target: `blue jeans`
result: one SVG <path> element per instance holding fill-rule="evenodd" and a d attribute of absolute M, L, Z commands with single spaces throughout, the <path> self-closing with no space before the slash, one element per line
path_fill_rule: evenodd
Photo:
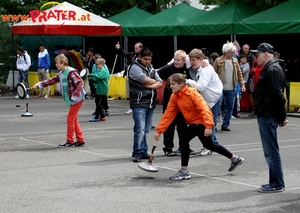
<path fill-rule="evenodd" d="M 223 90 L 223 96 L 221 97 L 225 98 L 225 115 L 223 119 L 222 127 L 227 128 L 230 124 L 230 120 L 232 113 L 234 105 L 235 95 L 235 90 Z"/>
<path fill-rule="evenodd" d="M 28 88 L 29 88 L 28 79 L 28 71 L 19 71 L 18 77 L 18 81 L 21 82 L 24 80 L 25 87 Z M 30 94 L 30 92 L 31 91 L 27 90 L 27 94 Z"/>
<path fill-rule="evenodd" d="M 215 124 L 212 130 L 212 141 L 215 143 L 219 143 L 217 138 L 216 135 L 216 129 L 217 119 L 220 113 L 220 109 L 221 105 L 220 107 L 222 100 L 222 95 L 219 100 L 217 102 L 211 109 L 212 111 L 214 124 Z"/>
<path fill-rule="evenodd" d="M 147 138 L 151 127 L 154 110 L 155 109 L 145 108 L 133 108 L 132 110 L 133 112 L 134 128 L 133 127 L 134 133 L 134 139 L 132 156 L 138 154 L 142 156 L 148 155 L 147 154 L 148 149 L 147 142 Z"/>
<path fill-rule="evenodd" d="M 280 155 L 279 151 L 279 147 L 277 139 L 277 128 L 278 126 L 277 121 L 275 117 L 260 117 L 258 116 L 257 120 L 259 128 L 260 136 L 261 138 L 264 155 L 269 168 L 269 183 L 272 188 L 276 187 L 285 188 L 284 178 L 282 168 Z"/>

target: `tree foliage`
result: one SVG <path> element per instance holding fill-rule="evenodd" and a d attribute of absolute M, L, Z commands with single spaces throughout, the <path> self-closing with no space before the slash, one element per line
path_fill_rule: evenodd
<path fill-rule="evenodd" d="M 265 10 L 282 3 L 287 1 L 289 0 L 239 0 L 241 1 L 256 8 L 261 10 Z M 218 5 L 220 6 L 231 2 L 236 0 L 199 0 L 199 3 L 201 3 L 204 5 Z"/>
<path fill-rule="evenodd" d="M 180 0 L 159 0 L 157 4 L 155 0 L 88 0 L 90 1 L 82 0 L 68 0 L 68 2 L 84 9 L 90 12 L 105 18 L 112 16 L 131 8 L 135 6 L 139 8 L 154 14 L 160 11 L 176 4 Z M 0 63 L 4 63 L 4 66 L 0 66 L 0 76 L 2 79 L 6 79 L 9 70 L 14 69 L 15 65 L 14 59 L 16 54 L 16 48 L 21 45 L 20 42 L 20 36 L 11 36 L 11 26 L 13 23 L 5 21 L 4 23 L 0 18 Z M 30 10 L 40 9 L 43 5 L 50 1 L 44 0 L 10 0 L 6 1 L 2 0 L 0 3 L 0 15 L 28 15 Z M 52 2 L 57 2 L 61 3 L 66 0 L 56 0 Z M 14 51 L 12 45 L 14 43 Z M 52 5 L 47 6 L 52 8 Z M 14 42 L 11 41 L 14 37 Z M 42 9 L 48 9 L 46 7 Z M 187 2 L 189 0 L 184 0 Z"/>
<path fill-rule="evenodd" d="M 82 0 L 68 0 L 68 2 L 84 9 L 97 15 L 107 18 L 117 14 L 131 8 L 135 6 L 150 13 L 155 14 L 159 12 L 175 5 L 178 3 L 182 2 L 190 4 L 190 0 L 120 0 L 88 0 L 90 1 Z M 1 1 L 0 6 L 7 9 L 9 14 L 28 14 L 29 10 L 37 9 L 41 8 L 45 3 L 50 2 L 46 0 L 11 0 L 9 1 Z M 56 0 L 52 2 L 57 2 L 61 3 L 66 0 Z"/>
<path fill-rule="evenodd" d="M 67 0 L 68 2 L 84 9 L 90 12 L 105 18 L 112 16 L 131 8 L 135 6 L 150 13 L 155 14 L 160 12 L 181 2 L 190 4 L 190 0 L 88 0 L 90 1 L 82 0 Z M 3 22 L 0 19 L 0 62 L 5 64 L 5 66 L 0 66 L 0 77 L 7 73 L 7 70 L 14 68 L 14 64 L 12 58 L 16 55 L 15 50 L 12 50 L 12 39 L 10 25 L 13 23 Z M 39 9 L 46 3 L 50 1 L 44 0 L 2 0 L 0 3 L 0 14 L 27 15 L 30 10 Z M 289 0 L 240 0 L 259 9 L 264 10 L 282 3 Z M 199 3 L 206 5 L 222 5 L 235 0 L 199 0 Z M 20 36 L 14 36 L 14 40 L 15 48 L 20 45 Z M 54 2 L 62 2 L 66 0 L 54 0 Z"/>
<path fill-rule="evenodd" d="M 0 43 L 0 63 L 4 63 L 5 64 L 0 66 L 0 83 L 5 83 L 8 73 L 8 71 L 15 68 L 15 58 L 16 52 L 12 49 L 12 44 L 20 46 L 20 36 L 16 36 L 12 37 L 11 33 L 10 25 L 1 21 L 0 22 L 0 38 L 1 36 Z M 14 42 L 12 42 L 12 38 L 14 39 Z"/>

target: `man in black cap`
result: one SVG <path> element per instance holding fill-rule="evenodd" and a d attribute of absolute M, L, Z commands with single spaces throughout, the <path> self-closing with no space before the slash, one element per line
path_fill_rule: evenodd
<path fill-rule="evenodd" d="M 258 65 L 263 67 L 260 73 L 260 76 L 255 89 L 254 101 L 261 140 L 265 158 L 269 168 L 269 183 L 263 185 L 258 190 L 259 192 L 264 193 L 283 192 L 285 188 L 284 178 L 282 168 L 277 137 L 277 126 L 284 127 L 288 122 L 285 107 L 286 100 L 284 96 L 284 88 L 286 81 L 284 70 L 282 68 L 273 57 L 274 47 L 267 43 L 261 43 L 256 50 L 250 50 L 257 55 L 256 56 Z"/>

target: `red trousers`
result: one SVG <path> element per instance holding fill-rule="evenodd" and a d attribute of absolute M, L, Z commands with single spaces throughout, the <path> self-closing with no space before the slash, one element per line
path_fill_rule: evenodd
<path fill-rule="evenodd" d="M 82 130 L 78 121 L 78 113 L 83 103 L 83 101 L 81 101 L 74 105 L 72 105 L 70 106 L 69 111 L 67 117 L 67 141 L 70 143 L 74 143 L 74 133 L 75 133 L 77 141 L 78 142 L 85 142 L 83 136 Z"/>

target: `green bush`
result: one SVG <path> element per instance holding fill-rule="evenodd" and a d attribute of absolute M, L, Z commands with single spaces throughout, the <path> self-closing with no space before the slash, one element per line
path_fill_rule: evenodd
<path fill-rule="evenodd" d="M 16 48 L 20 46 L 21 42 L 20 36 L 16 35 L 12 36 L 11 31 L 11 23 L 7 22 L 2 22 L 2 19 L 0 22 L 0 63 L 2 63 L 5 65 L 0 65 L 0 84 L 5 84 L 9 73 L 9 70 L 15 69 L 16 59 Z M 13 38 L 13 43 L 12 41 Z"/>

